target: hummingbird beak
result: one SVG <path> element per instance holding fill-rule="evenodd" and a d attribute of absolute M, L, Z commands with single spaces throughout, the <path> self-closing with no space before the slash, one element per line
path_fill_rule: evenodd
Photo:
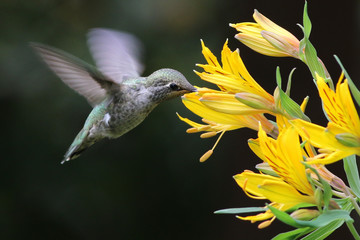
<path fill-rule="evenodd" d="M 195 86 L 190 85 L 190 87 L 186 88 L 183 89 L 189 92 L 197 92 L 198 91 L 197 88 L 193 87 Z"/>
<path fill-rule="evenodd" d="M 193 92 L 197 92 L 198 91 L 197 88 L 193 87 L 192 88 L 190 91 Z"/>

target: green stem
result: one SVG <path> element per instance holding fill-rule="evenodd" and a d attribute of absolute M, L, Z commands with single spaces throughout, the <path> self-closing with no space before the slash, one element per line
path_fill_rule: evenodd
<path fill-rule="evenodd" d="M 353 224 L 353 222 L 349 222 L 347 221 L 346 223 L 348 228 L 352 235 L 353 235 L 354 239 L 359 240 L 360 240 L 360 237 Z"/>
<path fill-rule="evenodd" d="M 352 204 L 358 215 L 360 216 L 360 208 L 355 199 L 353 198 L 355 197 L 349 196 Z"/>

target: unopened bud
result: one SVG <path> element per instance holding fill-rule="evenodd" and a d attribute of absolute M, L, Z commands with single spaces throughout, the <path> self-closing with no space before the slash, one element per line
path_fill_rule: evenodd
<path fill-rule="evenodd" d="M 312 219 L 315 218 L 320 215 L 320 212 L 318 210 L 310 209 L 299 209 L 290 214 L 290 216 L 297 220 L 302 220 L 307 221 Z"/>
<path fill-rule="evenodd" d="M 320 188 L 317 188 L 315 191 L 314 195 L 315 197 L 316 205 L 318 206 L 322 205 L 323 201 L 323 193 Z"/>
<path fill-rule="evenodd" d="M 347 187 L 341 178 L 335 176 L 331 179 L 330 183 L 333 187 L 342 191 L 344 191 Z"/>
<path fill-rule="evenodd" d="M 239 93 L 235 94 L 235 98 L 242 103 L 246 105 L 255 109 L 272 111 L 274 107 L 272 102 L 263 97 L 262 96 L 251 93 L 245 92 L 241 92 L 243 93 Z"/>
<path fill-rule="evenodd" d="M 262 172 L 262 173 L 266 173 L 265 174 L 277 177 L 279 177 L 279 175 L 271 168 L 267 162 L 262 162 L 264 163 L 260 163 L 255 166 L 255 168 Z"/>
<path fill-rule="evenodd" d="M 279 107 L 280 101 L 280 94 L 279 89 L 277 86 L 274 91 L 274 95 L 273 93 L 275 103 L 275 107 Z"/>
<path fill-rule="evenodd" d="M 265 39 L 274 47 L 280 51 L 289 55 L 295 58 L 299 58 L 298 42 L 293 43 L 288 41 L 291 40 L 283 36 L 281 36 L 276 33 L 268 31 L 261 31 L 261 36 Z"/>
<path fill-rule="evenodd" d="M 342 134 L 338 134 L 335 136 L 337 140 L 338 141 L 342 144 L 348 147 L 360 147 L 360 141 L 359 137 L 356 136 L 350 133 L 340 133 Z"/>
<path fill-rule="evenodd" d="M 329 209 L 341 209 L 341 207 L 332 199 L 330 199 L 329 205 Z"/>

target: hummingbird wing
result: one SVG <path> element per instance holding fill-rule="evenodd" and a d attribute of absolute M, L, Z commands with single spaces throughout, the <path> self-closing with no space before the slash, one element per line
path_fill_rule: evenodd
<path fill-rule="evenodd" d="M 88 33 L 88 44 L 97 66 L 101 72 L 110 77 L 116 82 L 119 83 L 130 77 L 139 77 L 145 69 L 139 60 L 143 49 L 141 42 L 133 35 L 127 33 L 101 28 L 90 29 Z"/>
<path fill-rule="evenodd" d="M 47 64 L 62 80 L 67 85 L 85 97 L 92 106 L 94 106 L 98 104 L 106 98 L 107 90 L 108 92 L 114 83 L 109 77 L 105 76 L 94 67 L 87 63 L 61 50 L 38 43 L 31 43 L 31 45 L 39 54 Z"/>

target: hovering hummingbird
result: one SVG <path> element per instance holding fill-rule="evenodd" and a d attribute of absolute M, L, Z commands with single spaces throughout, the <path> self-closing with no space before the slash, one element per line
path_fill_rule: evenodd
<path fill-rule="evenodd" d="M 137 38 L 129 34 L 112 30 L 98 28 L 90 30 L 88 34 L 88 44 L 98 69 L 87 63 L 67 53 L 52 47 L 37 43 L 31 44 L 47 64 L 62 80 L 67 85 L 85 97 L 93 108 L 86 120 L 83 127 L 74 140 L 64 156 L 63 163 L 79 156 L 81 152 L 103 138 L 117 138 L 131 130 L 141 123 L 156 106 L 162 102 L 196 90 L 179 71 L 167 68 L 158 70 L 147 77 L 140 76 L 143 71 L 143 67 L 139 60 L 141 45 Z"/>

